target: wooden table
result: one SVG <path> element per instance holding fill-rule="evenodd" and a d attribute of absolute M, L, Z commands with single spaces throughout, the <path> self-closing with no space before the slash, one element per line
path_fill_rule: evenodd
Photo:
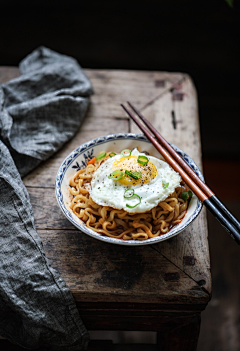
<path fill-rule="evenodd" d="M 191 156 L 201 168 L 201 151 L 196 90 L 189 76 L 181 73 L 109 70 L 94 70 L 86 69 L 85 72 L 92 82 L 95 92 L 91 99 L 91 104 L 87 115 L 80 129 L 74 138 L 69 142 L 56 154 L 23 179 L 30 195 L 35 217 L 36 228 L 43 242 L 46 255 L 54 268 L 60 272 L 74 296 L 83 321 L 88 330 L 125 330 L 158 331 L 158 350 L 175 350 L 192 351 L 196 349 L 200 325 L 200 314 L 205 308 L 211 296 L 211 282 L 206 215 L 205 208 L 195 222 L 176 237 L 155 245 L 138 247 L 129 247 L 107 244 L 92 238 L 76 229 L 64 216 L 58 206 L 55 196 L 54 184 L 56 175 L 62 161 L 74 148 L 87 141 L 102 135 L 121 132 L 140 132 L 136 126 L 129 120 L 119 104 L 129 100 L 135 104 L 168 141 L 178 146 Z M 17 68 L 2 67 L 0 71 L 0 84 L 20 74 Z"/>

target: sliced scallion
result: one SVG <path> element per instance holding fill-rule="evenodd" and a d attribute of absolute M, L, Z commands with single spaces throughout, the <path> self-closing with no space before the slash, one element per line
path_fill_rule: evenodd
<path fill-rule="evenodd" d="M 189 190 L 190 191 L 185 191 L 181 193 L 181 198 L 185 201 L 189 200 L 190 198 L 191 200 L 192 195 L 193 195 L 191 191 Z"/>
<path fill-rule="evenodd" d="M 137 157 L 139 158 L 137 159 L 138 163 L 144 166 L 148 164 L 149 160 L 146 156 L 141 155 Z"/>
<path fill-rule="evenodd" d="M 141 199 L 140 196 L 134 193 L 134 189 L 127 189 L 124 194 L 124 198 L 128 199 L 132 199 L 134 196 L 138 198 L 139 200 L 140 201 L 136 204 L 132 206 L 128 204 L 126 204 L 126 207 L 130 208 L 134 208 L 140 204 L 141 203 Z"/>
<path fill-rule="evenodd" d="M 111 152 L 109 153 L 109 157 L 114 157 L 116 154 L 117 153 Z"/>
<path fill-rule="evenodd" d="M 139 202 L 133 206 L 132 206 L 128 204 L 126 204 L 126 207 L 130 208 L 134 208 L 140 204 L 141 203 L 141 199 L 139 195 L 135 194 L 132 194 L 134 195 L 130 198 L 133 198 L 135 195 L 139 200 Z"/>
<path fill-rule="evenodd" d="M 113 172 L 108 176 L 108 178 L 113 180 L 116 181 L 120 180 L 125 177 L 125 175 L 122 171 L 118 170 L 117 170 Z"/>
<path fill-rule="evenodd" d="M 106 156 L 106 152 L 103 152 L 99 154 L 96 158 L 98 160 L 99 160 L 105 157 Z"/>
<path fill-rule="evenodd" d="M 129 199 L 133 197 L 134 195 L 134 189 L 127 189 L 124 194 L 124 198 Z"/>
<path fill-rule="evenodd" d="M 142 176 L 141 172 L 133 172 L 126 170 L 125 173 L 127 175 L 137 180 L 137 179 L 141 178 L 141 174 Z"/>
<path fill-rule="evenodd" d="M 127 157 L 131 156 L 131 150 L 129 149 L 125 149 L 121 151 L 121 155 L 125 157 Z"/>
<path fill-rule="evenodd" d="M 133 172 L 133 176 L 138 177 L 134 179 L 140 179 L 142 175 L 142 173 L 140 172 Z"/>

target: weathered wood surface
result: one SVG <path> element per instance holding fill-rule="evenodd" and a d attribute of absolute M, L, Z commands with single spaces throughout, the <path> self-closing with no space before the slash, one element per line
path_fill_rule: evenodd
<path fill-rule="evenodd" d="M 100 302 L 139 303 L 160 303 L 166 311 L 172 305 L 192 306 L 192 312 L 198 305 L 203 310 L 211 297 L 211 281 L 205 210 L 183 233 L 171 239 L 156 245 L 133 248 L 106 244 L 94 239 L 79 231 L 65 219 L 56 202 L 54 191 L 55 176 L 62 161 L 77 146 L 95 137 L 118 132 L 137 132 L 137 127 L 130 122 L 119 104 L 129 100 L 135 104 L 163 135 L 169 141 L 180 147 L 194 159 L 201 168 L 201 154 L 196 93 L 193 84 L 188 76 L 180 73 L 97 70 L 85 70 L 91 80 L 95 91 L 88 113 L 77 135 L 56 154 L 23 179 L 30 194 L 37 230 L 42 239 L 46 254 L 52 264 L 62 275 L 78 303 L 82 301 Z M 16 68 L 0 68 L 0 83 L 16 77 L 19 73 Z"/>
<path fill-rule="evenodd" d="M 182 304 L 202 304 L 203 308 L 206 301 L 206 293 L 178 267 L 174 266 L 165 258 L 150 246 L 132 247 L 127 247 L 125 251 L 121 246 L 109 244 L 93 239 L 78 231 L 72 230 L 38 230 L 40 237 L 45 238 L 44 243 L 46 255 L 50 260 L 53 266 L 59 271 L 77 300 L 84 301 L 132 302 L 137 302 L 170 304 L 180 300 Z"/>
<path fill-rule="evenodd" d="M 143 114 L 164 137 L 165 139 L 174 144 L 183 150 L 193 159 L 200 169 L 202 168 L 200 139 L 196 90 L 191 80 L 188 76 L 184 76 L 180 83 L 175 85 L 174 89 L 170 89 L 153 102 L 141 109 Z M 207 233 L 206 212 L 204 208 L 200 215 L 192 225 L 188 227 L 185 231 L 176 237 L 153 246 L 157 250 L 197 282 L 201 286 L 203 286 L 210 294 L 211 290 L 210 267 L 208 249 Z M 138 133 L 141 132 L 132 120 L 130 123 L 131 131 Z"/>

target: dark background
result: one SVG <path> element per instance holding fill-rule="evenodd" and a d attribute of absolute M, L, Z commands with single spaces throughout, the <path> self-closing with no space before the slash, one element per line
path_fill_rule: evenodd
<path fill-rule="evenodd" d="M 240 220 L 240 133 L 239 98 L 240 73 L 239 26 L 240 21 L 239 10 L 239 0 L 235 0 L 232 9 L 225 0 L 147 0 L 130 1 L 108 0 L 79 1 L 74 0 L 62 1 L 36 0 L 30 1 L 0 0 L 0 65 L 18 65 L 19 61 L 39 46 L 43 45 L 61 53 L 75 57 L 84 68 L 105 68 L 143 70 L 176 71 L 188 73 L 194 81 L 198 94 L 204 170 L 205 179 L 209 185 Z M 240 249 L 213 218 L 209 216 L 209 236 L 213 282 L 213 297 L 204 313 L 198 349 L 205 351 L 240 351 L 240 301 L 239 297 L 240 285 Z"/>
<path fill-rule="evenodd" d="M 223 0 L 196 1 L 184 0 L 141 0 L 135 1 L 127 0 L 101 0 L 83 1 L 79 0 L 57 1 L 36 0 L 28 1 L 5 0 L 0 2 L 0 65 L 18 65 L 19 61 L 38 46 L 43 45 L 62 53 L 75 57 L 84 68 L 112 68 L 142 70 L 160 70 L 185 72 L 191 75 L 198 92 L 203 153 L 203 157 L 212 158 L 240 159 L 240 149 L 239 132 L 240 128 L 239 109 L 239 88 L 240 68 L 239 61 L 240 57 L 239 46 L 239 1 L 235 0 L 233 9 Z"/>

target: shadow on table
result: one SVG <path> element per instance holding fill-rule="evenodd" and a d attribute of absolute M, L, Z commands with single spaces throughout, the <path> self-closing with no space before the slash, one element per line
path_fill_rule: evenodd
<path fill-rule="evenodd" d="M 211 214 L 208 214 L 209 240 L 212 272 L 213 286 L 213 293 L 212 298 L 206 309 L 202 314 L 202 321 L 200 334 L 197 351 L 240 351 L 240 261 L 240 248 L 229 236 L 226 232 Z M 115 343 L 127 344 L 124 349 L 124 345 L 114 347 L 114 351 L 127 350 L 134 351 L 136 346 L 128 344 L 145 344 L 141 346 L 141 351 L 150 351 L 156 342 L 156 333 L 152 332 L 131 332 L 91 331 L 91 339 L 108 339 Z M 240 208 L 240 202 L 234 201 L 229 202 L 224 203 L 236 217 L 239 218 Z"/>

